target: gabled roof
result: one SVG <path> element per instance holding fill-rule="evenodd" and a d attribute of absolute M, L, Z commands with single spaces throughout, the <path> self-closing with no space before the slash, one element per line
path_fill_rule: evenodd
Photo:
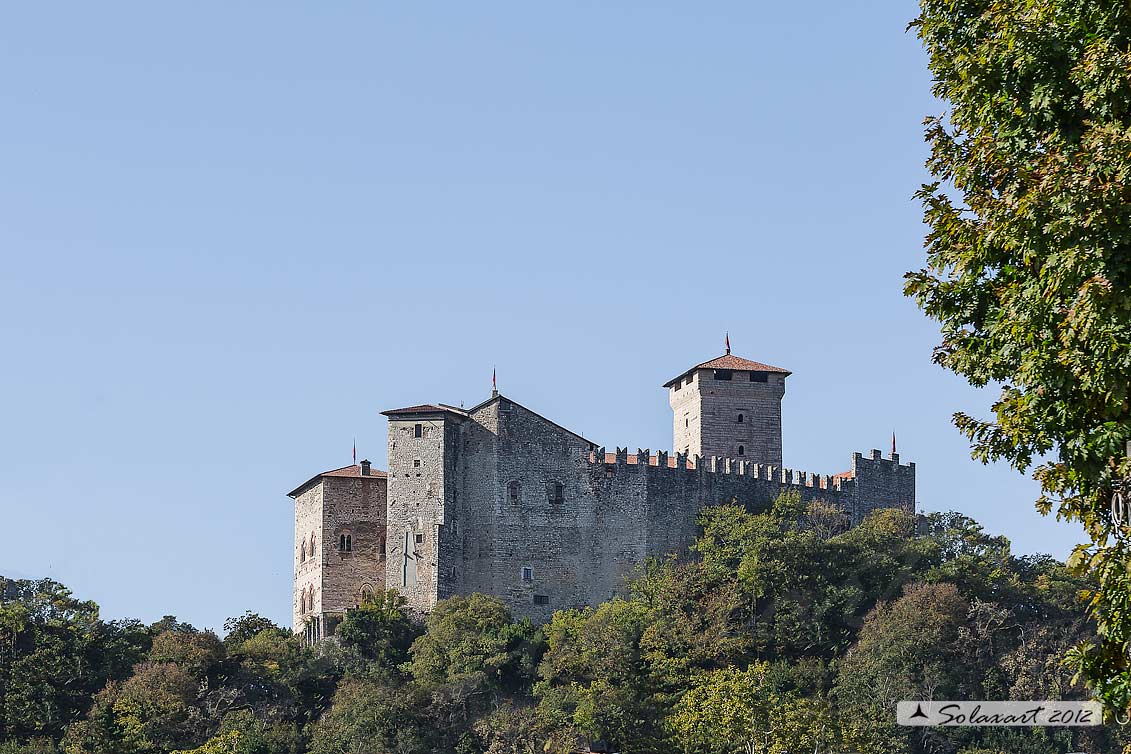
<path fill-rule="evenodd" d="M 450 413 L 461 416 L 467 416 L 467 411 L 443 404 L 421 404 L 419 405 L 383 411 L 382 414 L 386 416 L 392 416 L 418 414 Z"/>
<path fill-rule="evenodd" d="M 663 387 L 669 387 L 676 383 L 688 374 L 699 369 L 725 369 L 739 371 L 764 372 L 780 373 L 788 376 L 792 372 L 782 368 L 746 359 L 727 353 L 723 355 L 689 368 L 679 375 L 665 383 Z"/>
<path fill-rule="evenodd" d="M 294 498 L 310 486 L 325 477 L 368 478 L 376 478 L 383 479 L 388 477 L 386 472 L 371 468 L 370 474 L 366 476 L 361 473 L 361 468 L 360 464 L 355 464 L 323 472 L 315 475 L 288 493 L 288 497 Z"/>
<path fill-rule="evenodd" d="M 535 416 L 549 424 L 577 438 L 596 448 L 596 443 L 573 431 L 559 424 L 515 401 L 496 392 L 488 399 L 475 406 L 468 410 L 468 415 L 474 414 L 489 405 L 497 401 L 504 400 L 517 407 Z"/>

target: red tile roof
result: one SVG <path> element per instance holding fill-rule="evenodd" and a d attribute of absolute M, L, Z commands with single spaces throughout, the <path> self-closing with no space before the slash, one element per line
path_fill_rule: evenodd
<path fill-rule="evenodd" d="M 371 468 L 370 474 L 367 476 L 362 475 L 360 463 L 327 471 L 317 474 L 287 494 L 290 497 L 295 497 L 311 485 L 324 477 L 370 478 L 384 479 L 388 477 L 386 472 Z"/>
<path fill-rule="evenodd" d="M 466 415 L 467 412 L 460 409 L 440 404 L 421 404 L 419 405 L 389 410 L 381 412 L 384 416 L 389 416 L 407 414 L 451 413 L 462 415 Z"/>
<path fill-rule="evenodd" d="M 791 375 L 790 371 L 782 368 L 750 360 L 727 353 L 723 355 L 697 365 L 686 370 L 681 374 L 665 383 L 664 387 L 668 387 L 680 380 L 689 373 L 699 369 L 724 369 L 740 371 L 769 372 Z"/>

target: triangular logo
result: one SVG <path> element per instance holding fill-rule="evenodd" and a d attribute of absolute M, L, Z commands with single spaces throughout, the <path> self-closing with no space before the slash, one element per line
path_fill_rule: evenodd
<path fill-rule="evenodd" d="M 921 704 L 917 704 L 917 708 L 915 712 L 910 717 L 911 719 L 920 718 L 925 719 L 929 719 L 927 714 L 924 713 L 921 707 Z"/>

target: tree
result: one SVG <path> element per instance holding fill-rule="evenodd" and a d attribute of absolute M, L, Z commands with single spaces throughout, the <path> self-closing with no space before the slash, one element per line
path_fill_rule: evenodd
<path fill-rule="evenodd" d="M 0 738 L 59 737 L 67 724 L 82 716 L 90 706 L 92 696 L 110 679 L 124 679 L 148 647 L 148 637 L 137 622 L 104 622 L 99 619 L 98 607 L 92 602 L 75 599 L 66 586 L 50 580 L 12 581 L 0 578 Z"/>
<path fill-rule="evenodd" d="M 172 663 L 186 668 L 195 676 L 199 677 L 204 675 L 225 657 L 225 647 L 215 634 L 208 631 L 170 631 L 163 632 L 154 637 L 148 660 L 155 663 Z"/>
<path fill-rule="evenodd" d="M 901 598 L 890 604 L 881 603 L 869 613 L 856 644 L 842 661 L 836 691 L 841 708 L 854 711 L 848 716 L 854 723 L 847 735 L 855 749 L 869 754 L 907 749 L 906 732 L 894 727 L 894 713 L 897 701 L 912 699 L 962 698 L 953 696 L 958 681 L 958 645 L 959 631 L 967 616 L 968 604 L 952 584 L 910 585 Z"/>
<path fill-rule="evenodd" d="M 438 602 L 426 622 L 426 632 L 413 643 L 408 668 L 417 683 L 446 695 L 466 711 L 499 695 L 516 693 L 531 683 L 543 649 L 542 633 L 527 621 L 512 622 L 511 614 L 499 598 L 478 594 L 465 597 L 454 597 Z"/>
<path fill-rule="evenodd" d="M 371 680 L 348 679 L 339 686 L 330 709 L 315 726 L 309 754 L 430 754 L 438 749 L 439 733 L 420 712 L 427 707 L 427 696 L 410 684 L 400 688 L 392 688 Z"/>
<path fill-rule="evenodd" d="M 986 0 L 921 0 L 921 15 L 912 23 L 929 54 L 934 94 L 948 104 L 947 116 L 926 119 L 926 138 L 932 150 L 927 164 L 935 180 L 920 190 L 927 225 L 927 267 L 907 276 L 906 293 L 941 324 L 942 338 L 933 359 L 978 386 L 1001 385 L 991 420 L 955 413 L 955 424 L 970 439 L 974 457 L 985 462 L 1001 458 L 1023 472 L 1031 470 L 1043 488 L 1037 508 L 1081 523 L 1092 541 L 1076 550 L 1069 563 L 1100 583 L 1088 605 L 1100 628 L 1097 640 L 1079 645 L 1070 658 L 1107 704 L 1122 710 L 1131 709 L 1131 573 L 1128 548 L 1107 505 L 1115 480 L 1131 475 L 1131 461 L 1120 458 L 1131 433 L 1131 133 L 1131 6 L 1107 0 L 1033 0 L 1019 4 Z"/>
<path fill-rule="evenodd" d="M 420 633 L 418 626 L 411 621 L 404 612 L 405 598 L 395 591 L 391 590 L 382 593 L 375 601 L 367 602 L 348 612 L 336 630 L 335 634 L 343 648 L 356 651 L 370 668 L 386 673 L 395 672 L 398 667 L 409 660 L 409 649 Z"/>
<path fill-rule="evenodd" d="M 96 696 L 86 720 L 69 727 L 63 746 L 68 754 L 160 754 L 178 748 L 189 748 L 203 742 L 205 727 L 203 717 L 196 704 L 200 682 L 185 668 L 171 662 L 147 663 L 138 666 L 132 676 L 124 682 L 110 684 Z"/>
<path fill-rule="evenodd" d="M 684 750 L 692 750 L 714 754 L 728 754 L 737 750 L 752 754 L 762 752 L 769 754 L 770 724 L 771 710 L 781 703 L 767 679 L 768 664 L 756 663 L 743 670 L 732 668 L 721 669 L 702 676 L 682 698 L 676 706 L 670 724 L 675 732 L 677 741 Z"/>
<path fill-rule="evenodd" d="M 283 629 L 272 621 L 251 611 L 247 611 L 241 616 L 226 619 L 224 625 L 224 644 L 230 650 L 238 647 L 248 640 L 265 630 L 283 631 Z"/>
<path fill-rule="evenodd" d="M 557 611 L 546 629 L 549 646 L 539 669 L 540 680 L 534 690 L 539 697 L 539 714 L 549 728 L 573 730 L 587 739 L 608 741 L 629 753 L 651 751 L 664 739 L 663 720 L 666 710 L 658 695 L 663 689 L 651 672 L 640 643 L 651 622 L 651 610 L 640 600 L 613 599 L 593 609 Z"/>

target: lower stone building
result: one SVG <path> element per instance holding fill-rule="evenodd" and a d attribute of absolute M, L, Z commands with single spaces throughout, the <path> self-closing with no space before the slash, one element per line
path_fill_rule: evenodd
<path fill-rule="evenodd" d="M 545 622 L 556 609 L 596 604 L 618 593 L 626 578 L 645 558 L 683 552 L 696 536 L 696 519 L 702 507 L 736 501 L 752 510 L 764 510 L 784 489 L 796 490 L 804 500 L 824 500 L 839 507 L 853 524 L 878 507 L 915 511 L 915 464 L 902 465 L 897 454 L 854 453 L 849 471 L 829 476 L 781 468 L 781 413 L 787 370 L 727 354 L 692 367 L 665 384 L 673 411 L 675 452 L 617 449 L 613 453 L 499 393 L 471 409 L 430 403 L 383 412 L 388 418 L 388 473 L 372 470 L 368 462 L 316 475 L 289 494 L 295 501 L 295 628 L 314 640 L 329 634 L 344 612 L 381 588 L 397 589 L 417 612 L 428 612 L 439 598 L 479 592 L 500 596 L 516 614 Z"/>

